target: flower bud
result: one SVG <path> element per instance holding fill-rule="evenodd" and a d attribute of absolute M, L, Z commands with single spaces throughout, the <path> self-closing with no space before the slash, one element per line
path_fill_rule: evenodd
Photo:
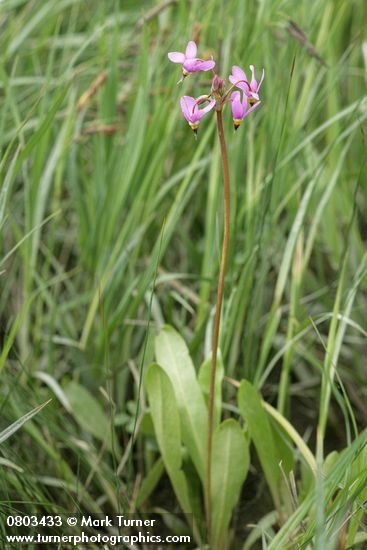
<path fill-rule="evenodd" d="M 219 78 L 217 74 L 215 74 L 212 81 L 211 93 L 213 97 L 222 97 L 224 93 L 225 89 L 225 80 Z"/>

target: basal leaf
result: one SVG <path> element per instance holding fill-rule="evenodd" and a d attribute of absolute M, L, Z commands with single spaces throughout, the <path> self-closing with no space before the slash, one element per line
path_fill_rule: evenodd
<path fill-rule="evenodd" d="M 73 415 L 80 426 L 86 431 L 102 442 L 106 443 L 108 450 L 112 451 L 111 423 L 97 399 L 83 386 L 73 381 L 66 388 L 64 392 L 70 404 Z"/>
<path fill-rule="evenodd" d="M 164 370 L 171 381 L 176 398 L 180 415 L 183 441 L 188 450 L 191 457 L 202 480 L 204 480 L 207 432 L 207 409 L 186 344 L 179 334 L 172 327 L 164 326 L 157 337 L 155 344 L 156 360 Z"/>
<path fill-rule="evenodd" d="M 186 478 L 182 470 L 181 431 L 179 413 L 177 404 L 171 381 L 165 372 L 160 366 L 153 364 L 147 369 L 145 382 L 148 395 L 153 423 L 158 444 L 166 470 L 169 476 L 177 498 L 184 512 L 189 513 L 191 509 L 188 493 Z"/>
<path fill-rule="evenodd" d="M 222 385 L 224 374 L 224 369 L 222 357 L 220 352 L 218 352 L 217 364 L 215 382 L 215 390 L 214 413 L 214 429 L 218 426 L 220 422 L 222 406 Z M 210 357 L 204 361 L 200 368 L 198 378 L 201 389 L 204 396 L 207 402 L 209 394 L 210 382 L 210 377 L 212 361 L 212 357 Z"/>
<path fill-rule="evenodd" d="M 281 475 L 281 470 L 279 465 L 280 459 L 274 440 L 273 433 L 267 414 L 262 406 L 261 399 L 255 387 L 247 381 L 242 380 L 238 394 L 238 405 L 242 416 L 247 423 L 250 435 L 253 442 L 275 504 L 279 510 L 280 504 L 280 497 L 279 486 Z"/>
<path fill-rule="evenodd" d="M 227 532 L 233 509 L 239 498 L 241 491 L 242 485 L 247 475 L 249 464 L 249 457 L 248 444 L 245 436 L 238 422 L 233 419 L 230 419 L 223 422 L 216 430 L 213 437 L 212 462 L 212 532 L 211 541 L 213 549 L 222 549 L 226 548 Z"/>
<path fill-rule="evenodd" d="M 138 508 L 146 501 L 154 490 L 160 479 L 164 471 L 164 466 L 163 459 L 160 457 L 154 464 L 144 479 L 142 483 L 137 497 L 136 504 Z"/>

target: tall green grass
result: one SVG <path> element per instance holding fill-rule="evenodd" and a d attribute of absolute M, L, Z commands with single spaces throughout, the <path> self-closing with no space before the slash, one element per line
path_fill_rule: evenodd
<path fill-rule="evenodd" d="M 134 510 L 142 481 L 153 466 L 163 474 L 148 415 L 146 395 L 138 392 L 141 370 L 154 360 L 153 341 L 155 330 L 167 322 L 186 339 L 196 366 L 209 355 L 222 227 L 222 179 L 214 119 L 204 119 L 196 143 L 179 110 L 179 96 L 206 93 L 201 80 L 191 77 L 178 87 L 178 69 L 167 60 L 167 51 L 182 50 L 189 39 L 196 39 L 204 56 L 215 55 L 219 73 L 227 78 L 232 64 L 266 69 L 261 108 L 233 135 L 229 110 L 225 114 L 231 174 L 231 240 L 220 343 L 226 373 L 231 379 L 249 379 L 307 441 L 319 464 L 316 490 L 307 492 L 305 479 L 298 485 L 299 499 L 283 528 L 276 535 L 267 519 L 274 506 L 245 485 L 239 507 L 251 512 L 238 515 L 233 525 L 239 545 L 252 536 L 246 548 L 285 548 L 290 533 L 301 534 L 293 548 L 337 548 L 339 532 L 347 516 L 350 541 L 363 540 L 353 547 L 363 549 L 366 453 L 363 448 L 366 411 L 366 250 L 366 72 L 361 51 L 367 8 L 362 0 L 283 1 L 179 0 L 150 13 L 159 2 L 55 0 L 5 0 L 0 4 L 1 45 L 0 68 L 0 248 L 1 427 L 2 431 L 49 398 L 53 401 L 0 445 L 2 510 L 17 509 L 23 504 L 28 511 L 84 510 L 103 513 L 123 506 Z M 158 507 L 171 510 L 176 504 L 166 476 L 139 506 L 148 511 Z M 292 20 L 301 28 L 325 64 L 288 32 Z M 104 70 L 108 77 L 82 109 L 77 102 Z M 234 388 L 224 383 L 224 408 L 236 414 Z M 320 472 L 330 451 L 342 451 L 330 471 Z M 253 485 L 264 477 L 253 454 Z M 325 539 L 326 525 L 336 534 Z"/>

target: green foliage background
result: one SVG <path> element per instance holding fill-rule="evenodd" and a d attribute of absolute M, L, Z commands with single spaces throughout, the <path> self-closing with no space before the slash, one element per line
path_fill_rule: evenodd
<path fill-rule="evenodd" d="M 197 367 L 209 354 L 222 228 L 222 179 L 214 116 L 203 118 L 197 143 L 181 114 L 179 96 L 205 94 L 211 85 L 207 75 L 191 76 L 178 87 L 179 69 L 167 60 L 167 51 L 184 49 L 189 38 L 198 41 L 202 57 L 214 56 L 219 74 L 228 79 L 232 65 L 264 67 L 266 75 L 262 90 L 262 106 L 233 134 L 229 107 L 224 111 L 231 176 L 231 241 L 220 347 L 227 376 L 251 381 L 315 447 L 316 426 L 320 425 L 326 451 L 348 447 L 365 423 L 366 413 L 366 174 L 366 62 L 362 53 L 367 17 L 367 4 L 361 0 L 321 0 L 317 2 L 286 0 L 180 0 L 176 2 L 73 0 L 4 0 L 0 6 L 0 147 L 1 151 L 0 246 L 1 430 L 51 397 L 53 401 L 1 446 L 0 498 L 6 508 L 25 501 L 30 508 L 52 510 L 76 508 L 97 512 L 118 509 L 121 494 L 134 504 L 140 482 L 158 457 L 146 411 L 145 391 L 138 397 L 140 370 L 154 359 L 153 338 L 156 328 L 169 323 L 185 338 Z M 256 522 L 268 508 L 245 486 L 242 505 L 247 511 L 242 525 Z M 163 481 L 151 495 L 146 508 L 171 506 L 173 496 Z M 103 72 L 107 77 L 82 108 L 77 102 Z M 223 387 L 227 411 L 234 404 L 234 390 L 229 383 Z M 135 421 L 137 438 L 133 451 L 129 446 Z M 145 340 L 149 316 L 151 320 L 145 355 Z"/>

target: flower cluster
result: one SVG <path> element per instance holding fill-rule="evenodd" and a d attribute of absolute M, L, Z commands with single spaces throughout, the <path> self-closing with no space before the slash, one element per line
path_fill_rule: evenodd
<path fill-rule="evenodd" d="M 243 120 L 260 105 L 261 101 L 259 96 L 259 92 L 264 78 L 264 69 L 259 83 L 256 79 L 254 66 L 250 64 L 251 80 L 249 81 L 245 73 L 239 66 L 232 66 L 232 74 L 228 77 L 231 85 L 227 91 L 225 88 L 225 81 L 219 78 L 214 70 L 215 64 L 215 60 L 204 60 L 197 57 L 197 47 L 194 41 L 190 41 L 186 48 L 185 53 L 177 52 L 172 52 L 168 53 L 168 57 L 171 61 L 182 65 L 182 78 L 180 82 L 190 74 L 201 71 L 213 71 L 213 77 L 211 90 L 210 94 L 195 98 L 188 96 L 183 96 L 180 102 L 183 115 L 193 130 L 196 136 L 201 118 L 215 107 L 217 110 L 221 110 L 226 102 L 231 102 L 232 114 L 235 131 L 237 130 Z M 202 104 L 206 104 L 205 108 L 198 108 Z"/>

